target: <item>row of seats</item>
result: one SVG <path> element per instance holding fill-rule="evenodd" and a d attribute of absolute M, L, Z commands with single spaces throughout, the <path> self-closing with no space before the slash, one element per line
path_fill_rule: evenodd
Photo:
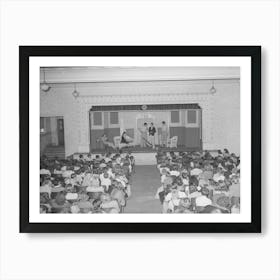
<path fill-rule="evenodd" d="M 70 213 L 74 214 L 81 213 L 122 213 L 127 201 L 131 194 L 131 185 L 130 180 L 132 172 L 134 172 L 134 159 L 130 154 L 124 153 L 108 154 L 101 156 L 95 157 L 80 155 L 77 159 L 71 158 L 64 160 L 50 159 L 43 156 L 40 162 L 41 166 L 40 171 L 40 213 Z"/>
<path fill-rule="evenodd" d="M 178 153 L 170 152 L 158 152 L 157 157 L 157 166 L 160 172 L 161 184 L 157 191 L 156 196 L 160 201 L 162 205 L 162 209 L 163 213 L 239 213 L 240 209 L 240 158 L 234 154 L 230 154 L 225 148 L 224 152 L 219 151 L 215 157 L 208 152 L 182 152 Z"/>

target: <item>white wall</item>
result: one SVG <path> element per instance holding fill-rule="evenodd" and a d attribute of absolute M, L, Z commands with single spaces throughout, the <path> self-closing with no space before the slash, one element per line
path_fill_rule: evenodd
<path fill-rule="evenodd" d="M 203 117 L 203 149 L 220 149 L 227 148 L 231 151 L 239 154 L 240 123 L 239 114 L 239 105 L 240 101 L 239 88 L 239 81 L 235 80 L 221 80 L 214 83 L 218 93 L 213 95 L 208 92 L 211 86 L 211 81 L 197 81 L 193 82 L 179 81 L 143 82 L 99 83 L 91 84 L 79 84 L 76 89 L 80 92 L 80 96 L 77 100 L 72 96 L 73 86 L 69 85 L 61 85 L 53 84 L 51 90 L 46 93 L 41 92 L 40 100 L 41 104 L 41 116 L 63 116 L 65 121 L 65 139 L 66 155 L 70 155 L 76 152 L 88 152 L 89 144 L 89 133 L 88 112 L 91 106 L 96 105 L 137 104 L 162 104 L 166 103 L 170 104 L 183 103 L 197 103 L 202 107 Z"/>
<path fill-rule="evenodd" d="M 239 155 L 240 149 L 240 86 L 238 81 L 227 83 L 216 82 L 216 86 L 217 90 L 214 97 L 213 114 L 213 139 L 213 146 L 218 149 L 228 148 L 230 152 L 233 152 Z"/>

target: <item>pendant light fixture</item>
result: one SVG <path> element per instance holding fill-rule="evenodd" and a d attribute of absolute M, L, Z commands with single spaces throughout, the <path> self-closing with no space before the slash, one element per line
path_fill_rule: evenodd
<path fill-rule="evenodd" d="M 76 82 L 74 85 L 74 92 L 73 90 L 72 94 L 75 99 L 79 97 L 80 93 L 76 90 Z"/>
<path fill-rule="evenodd" d="M 51 86 L 50 85 L 46 83 L 45 74 L 45 70 L 43 67 L 43 77 L 44 79 L 42 85 L 41 83 L 41 87 L 42 91 L 47 92 L 50 90 Z"/>
<path fill-rule="evenodd" d="M 210 88 L 210 92 L 211 94 L 215 94 L 217 91 L 214 85 L 214 80 L 212 80 L 212 87 Z"/>

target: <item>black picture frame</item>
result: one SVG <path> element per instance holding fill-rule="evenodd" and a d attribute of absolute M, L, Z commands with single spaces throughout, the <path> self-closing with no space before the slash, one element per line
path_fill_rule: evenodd
<path fill-rule="evenodd" d="M 21 233 L 260 233 L 261 231 L 261 46 L 19 46 L 19 100 L 20 104 L 19 108 L 20 124 L 20 225 L 19 229 Z M 251 183 L 251 223 L 33 223 L 29 222 L 29 97 L 29 58 L 33 56 L 219 56 L 244 56 L 251 57 Z"/>

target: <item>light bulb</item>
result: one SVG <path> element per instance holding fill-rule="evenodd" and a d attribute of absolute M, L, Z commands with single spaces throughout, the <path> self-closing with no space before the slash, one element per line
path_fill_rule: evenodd
<path fill-rule="evenodd" d="M 214 86 L 214 85 L 210 88 L 210 92 L 213 94 L 215 94 L 217 90 L 216 89 Z"/>
<path fill-rule="evenodd" d="M 45 82 L 41 85 L 41 89 L 45 92 L 49 91 L 51 87 L 46 83 Z"/>
<path fill-rule="evenodd" d="M 79 97 L 80 93 L 79 95 L 79 92 L 75 89 L 72 94 L 74 97 L 75 98 Z"/>

